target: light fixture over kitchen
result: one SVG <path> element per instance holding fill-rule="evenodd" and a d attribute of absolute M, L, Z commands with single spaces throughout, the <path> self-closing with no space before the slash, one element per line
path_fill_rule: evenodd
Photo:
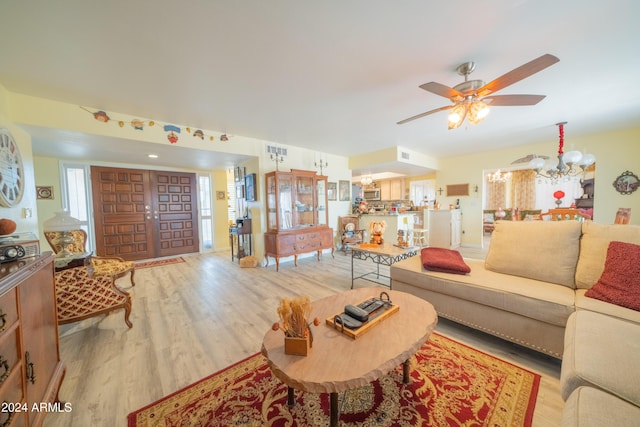
<path fill-rule="evenodd" d="M 360 181 L 362 185 L 367 186 L 371 185 L 373 181 L 373 179 L 371 175 L 366 175 L 361 177 Z"/>

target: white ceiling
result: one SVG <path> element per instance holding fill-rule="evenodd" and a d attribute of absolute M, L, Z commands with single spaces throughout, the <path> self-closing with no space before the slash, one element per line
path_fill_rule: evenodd
<path fill-rule="evenodd" d="M 110 0 L 97 3 L 84 0 L 3 0 L 0 4 L 0 83 L 11 91 L 126 114 L 350 156 L 399 145 L 437 158 L 528 143 L 557 140 L 556 122 L 567 121 L 566 137 L 582 134 L 640 123 L 640 85 L 636 82 L 640 63 L 639 3 L 632 0 L 591 1 L 575 0 L 396 1 L 368 0 L 337 1 L 261 0 L 229 1 Z M 432 80 L 452 87 L 464 79 L 454 71 L 461 62 L 476 61 L 476 69 L 471 78 L 487 82 L 547 52 L 558 57 L 560 62 L 503 90 L 499 94 L 539 94 L 548 96 L 539 105 L 527 107 L 496 107 L 482 124 L 447 131 L 445 111 L 402 125 L 396 121 L 449 104 L 448 100 L 417 87 Z M 130 163 L 131 151 L 113 149 L 113 141 L 101 144 L 73 134 L 71 152 L 83 157 Z M 60 134 L 32 128 L 35 153 L 43 155 L 61 141 Z M 198 156 L 173 152 L 176 167 L 209 156 L 211 162 L 236 160 L 204 153 Z"/>

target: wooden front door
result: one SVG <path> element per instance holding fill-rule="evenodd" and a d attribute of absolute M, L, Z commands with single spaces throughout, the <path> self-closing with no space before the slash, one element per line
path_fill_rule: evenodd
<path fill-rule="evenodd" d="M 191 173 L 169 172 L 91 166 L 91 173 L 95 227 L 96 252 L 97 256 L 119 256 L 127 260 L 137 260 L 195 252 L 199 252 L 196 175 Z"/>

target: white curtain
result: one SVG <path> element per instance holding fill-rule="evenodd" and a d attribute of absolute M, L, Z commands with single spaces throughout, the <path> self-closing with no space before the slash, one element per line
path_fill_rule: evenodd
<path fill-rule="evenodd" d="M 583 191 L 580 185 L 579 178 L 562 179 L 557 183 L 554 184 L 549 180 L 542 178 L 536 178 L 536 196 L 535 209 L 540 209 L 544 212 L 557 207 L 553 193 L 559 190 L 564 192 L 565 196 L 562 200 L 560 207 L 569 207 L 578 198 L 582 196 Z"/>

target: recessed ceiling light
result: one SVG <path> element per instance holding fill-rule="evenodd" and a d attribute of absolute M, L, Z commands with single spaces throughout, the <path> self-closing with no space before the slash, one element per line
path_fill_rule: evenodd
<path fill-rule="evenodd" d="M 149 154 L 148 156 L 149 158 L 153 158 L 154 159 L 160 157 L 156 154 Z"/>

